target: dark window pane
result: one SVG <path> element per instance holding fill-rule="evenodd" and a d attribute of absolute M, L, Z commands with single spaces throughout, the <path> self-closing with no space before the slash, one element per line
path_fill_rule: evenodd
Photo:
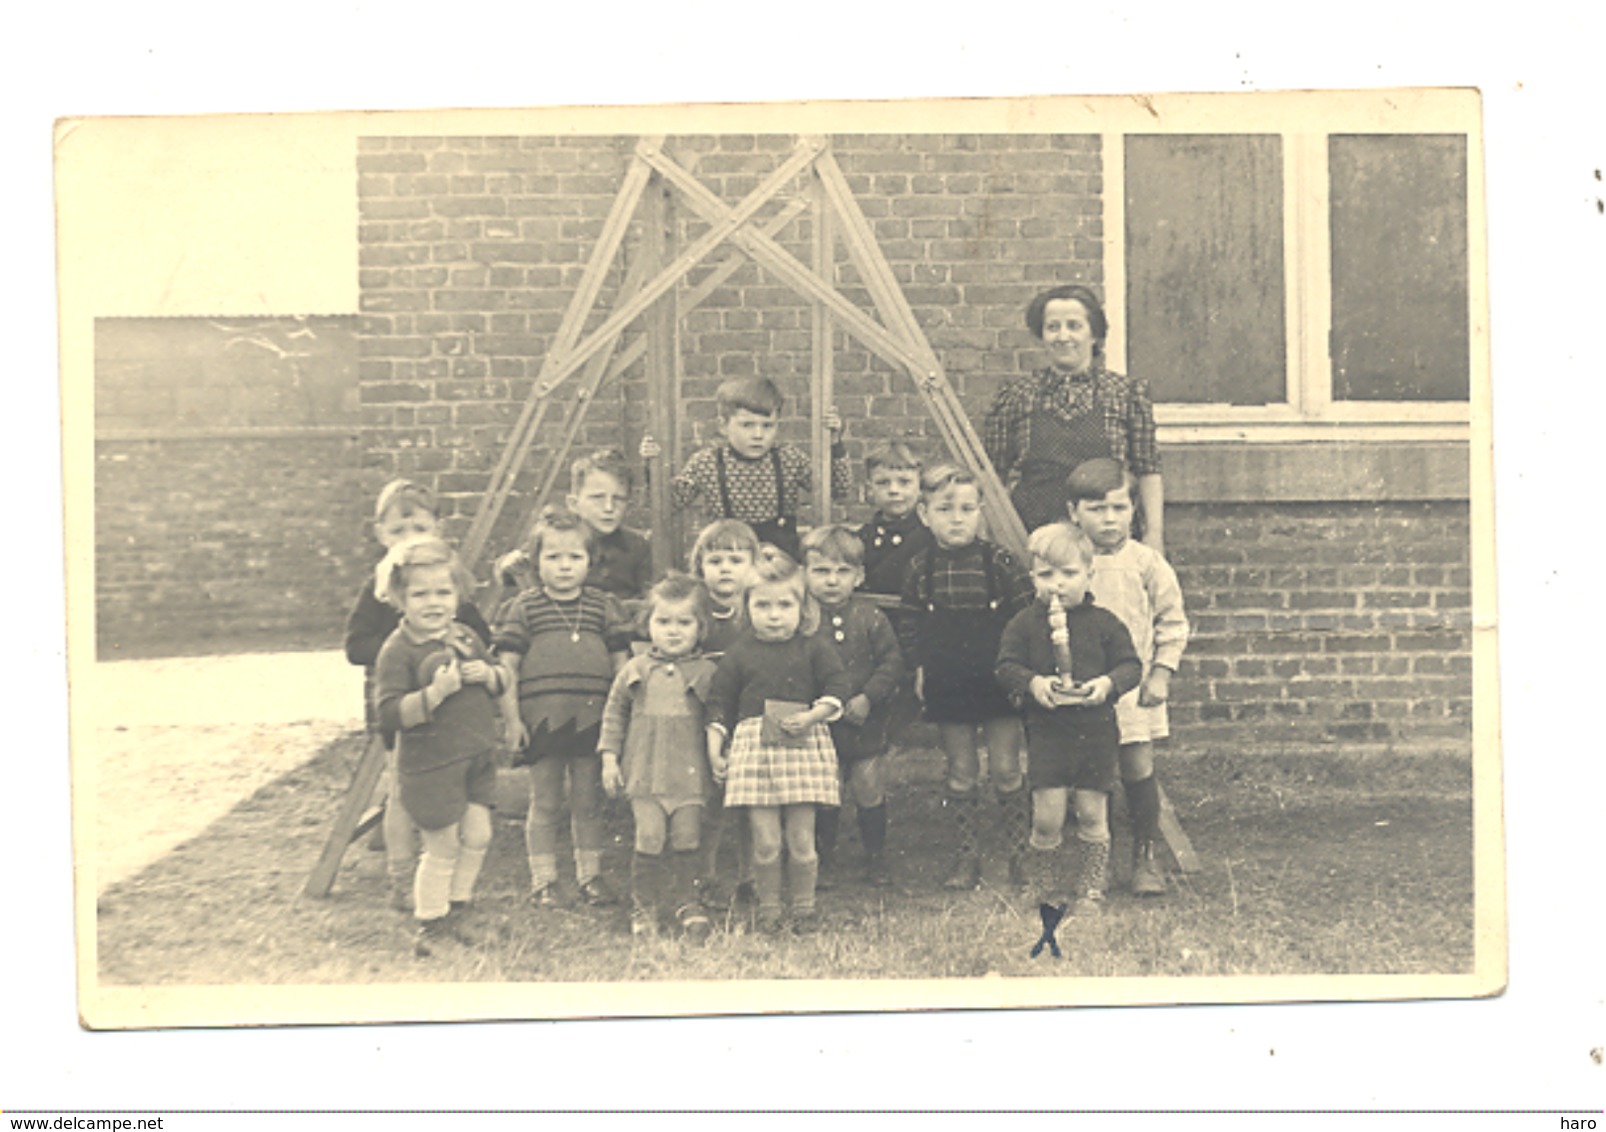
<path fill-rule="evenodd" d="M 1273 135 L 1128 135 L 1125 146 L 1128 369 L 1133 377 L 1148 379 L 1156 402 L 1203 402 L 1260 405 L 1286 401 L 1286 370 L 1281 137 Z"/>
<path fill-rule="evenodd" d="M 1392 400 L 1465 401 L 1469 391 L 1466 138 L 1462 135 L 1333 136 L 1329 142 L 1331 219 L 1333 399 L 1388 402 Z"/>

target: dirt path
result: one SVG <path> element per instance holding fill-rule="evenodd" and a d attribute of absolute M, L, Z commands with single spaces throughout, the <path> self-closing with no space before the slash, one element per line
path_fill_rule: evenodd
<path fill-rule="evenodd" d="M 259 787 L 304 764 L 338 736 L 360 726 L 361 675 L 337 652 L 124 661 L 96 665 L 74 694 L 90 706 L 91 720 L 75 738 L 76 818 L 94 831 L 93 861 L 86 861 L 96 893 L 132 875 L 198 833 Z"/>

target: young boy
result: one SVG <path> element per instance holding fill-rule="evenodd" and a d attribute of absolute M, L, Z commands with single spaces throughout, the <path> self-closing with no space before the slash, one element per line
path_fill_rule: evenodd
<path fill-rule="evenodd" d="M 381 648 L 401 621 L 399 608 L 380 599 L 376 591 L 376 578 L 371 571 L 364 581 L 347 621 L 344 649 L 349 663 L 365 667 L 365 716 L 370 734 L 380 734 L 390 754 L 386 782 L 380 783 L 386 799 L 382 829 L 391 886 L 391 903 L 397 910 L 410 912 L 414 869 L 414 825 L 399 800 L 394 762 L 395 734 L 380 727 L 375 698 L 375 666 Z M 407 540 L 440 537 L 435 497 L 428 489 L 404 478 L 389 482 L 380 492 L 374 509 L 374 535 L 386 552 Z M 459 603 L 455 619 L 471 628 L 486 645 L 491 641 L 491 631 L 476 606 L 465 598 Z"/>
<path fill-rule="evenodd" d="M 876 510 L 871 519 L 854 532 L 864 548 L 862 587 L 866 592 L 895 595 L 901 593 L 909 565 L 916 554 L 932 545 L 932 534 L 918 515 L 922 461 L 906 443 L 895 441 L 877 445 L 864 459 L 869 500 Z"/>
<path fill-rule="evenodd" d="M 1068 508 L 1072 521 L 1089 536 L 1095 549 L 1089 586 L 1096 601 L 1120 617 L 1131 635 L 1143 668 L 1142 684 L 1115 704 L 1120 737 L 1119 758 L 1120 774 L 1134 828 L 1132 891 L 1138 895 L 1163 895 L 1166 882 L 1156 858 L 1160 810 L 1158 785 L 1154 775 L 1154 742 L 1169 736 L 1167 707 L 1170 680 L 1179 663 L 1190 631 L 1176 574 L 1160 553 L 1131 537 L 1133 513 L 1132 480 L 1124 466 L 1112 459 L 1094 459 L 1078 465 L 1067 479 Z"/>
<path fill-rule="evenodd" d="M 952 464 L 937 464 L 923 472 L 919 515 L 933 535 L 933 545 L 917 554 L 910 565 L 901 594 L 898 639 L 928 720 L 937 724 L 946 759 L 947 790 L 943 807 L 952 815 L 959 841 L 958 863 L 943 885 L 953 891 L 978 887 L 982 872 L 980 837 L 984 820 L 978 728 L 986 741 L 989 774 L 997 800 L 997 825 L 1004 835 L 1011 882 L 1018 883 L 1030 825 L 1030 804 L 1020 759 L 1022 734 L 1018 712 L 993 677 L 1002 631 L 1013 615 L 1030 604 L 1034 593 L 1026 569 L 1006 550 L 978 536 L 981 513 L 980 489 L 973 475 Z"/>
<path fill-rule="evenodd" d="M 1118 736 L 1113 702 L 1138 684 L 1141 667 L 1129 633 L 1116 615 L 1093 604 L 1088 589 L 1094 549 L 1086 534 L 1068 521 L 1041 526 L 1028 537 L 1032 580 L 1038 600 L 1010 620 L 1000 644 L 996 670 L 999 683 L 1024 702 L 1032 817 L 1027 876 L 1043 904 L 1060 904 L 1056 851 L 1061 847 L 1068 799 L 1074 808 L 1082 857 L 1075 907 L 1077 915 L 1100 911 L 1106 887 L 1110 841 L 1106 801 L 1114 785 Z"/>
<path fill-rule="evenodd" d="M 811 457 L 796 445 L 776 443 L 784 399 L 773 380 L 758 377 L 727 380 L 716 392 L 720 440 L 694 454 L 671 482 L 672 501 L 678 509 L 696 507 L 709 518 L 737 518 L 752 527 L 761 543 L 773 544 L 797 561 L 801 552 L 797 527 L 798 510 L 812 489 Z M 831 436 L 832 498 L 846 500 L 851 472 L 841 438 L 842 422 L 833 407 L 822 421 Z M 643 437 L 640 453 L 650 461 L 663 453 L 653 437 Z"/>
<path fill-rule="evenodd" d="M 634 480 L 630 467 L 617 450 L 605 450 L 576 460 L 571 467 L 571 489 L 567 499 L 568 507 L 580 516 L 594 534 L 594 554 L 586 584 L 610 593 L 628 602 L 644 598 L 651 580 L 652 568 L 650 543 L 639 533 L 622 525 Z"/>
<path fill-rule="evenodd" d="M 864 544 L 843 525 L 812 528 L 802 540 L 807 586 L 821 610 L 817 635 L 836 651 L 848 673 L 853 692 L 839 719 L 830 725 L 845 797 L 853 797 L 861 843 L 866 853 L 865 880 L 881 888 L 891 884 L 884 857 L 887 825 L 883 764 L 888 745 L 888 721 L 903 675 L 902 655 L 890 622 L 874 603 L 854 592 L 864 579 Z M 816 841 L 823 878 L 833 863 L 841 812 L 840 807 L 821 807 L 816 814 Z"/>

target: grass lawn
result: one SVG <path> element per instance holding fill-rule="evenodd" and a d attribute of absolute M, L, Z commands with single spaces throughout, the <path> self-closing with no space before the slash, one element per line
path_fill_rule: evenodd
<path fill-rule="evenodd" d="M 812 937 L 767 937 L 751 931 L 746 908 L 717 909 L 715 936 L 700 947 L 671 938 L 633 942 L 623 908 L 534 910 L 523 899 L 528 886 L 520 822 L 501 816 L 475 903 L 481 944 L 415 959 L 410 920 L 388 908 L 383 855 L 357 844 L 348 853 L 330 899 L 306 899 L 300 892 L 363 742 L 352 734 L 329 745 L 308 764 L 256 791 L 196 837 L 102 895 L 97 915 L 101 983 L 123 985 L 877 978 L 1076 975 L 1456 974 L 1473 970 L 1472 768 L 1464 754 L 1358 755 L 1319 753 L 1161 755 L 1161 775 L 1204 865 L 1195 875 L 1172 874 L 1167 896 L 1139 901 L 1122 891 L 1130 853 L 1124 821 L 1116 825 L 1117 881 L 1101 918 L 1069 921 L 1059 932 L 1064 959 L 1028 958 L 1040 926 L 1035 905 L 1003 883 L 1001 859 L 993 848 L 983 888 L 956 896 L 937 887 L 952 853 L 951 832 L 939 809 L 940 755 L 922 749 L 895 755 L 889 855 L 898 887 L 873 891 L 854 879 L 858 848 L 851 815 L 843 821 L 842 882 L 820 896 L 824 930 Z M 622 805 L 609 822 L 618 839 L 605 867 L 619 892 L 627 889 L 629 821 Z"/>

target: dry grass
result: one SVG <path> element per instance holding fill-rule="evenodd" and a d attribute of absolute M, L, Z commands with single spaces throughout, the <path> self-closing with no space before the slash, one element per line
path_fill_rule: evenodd
<path fill-rule="evenodd" d="M 669 938 L 633 943 L 621 911 L 568 907 L 539 913 L 522 900 L 527 884 L 520 825 L 501 818 L 476 902 L 481 944 L 418 961 L 411 953 L 411 923 L 386 907 L 383 855 L 353 846 L 329 900 L 306 899 L 299 893 L 360 747 L 360 737 L 348 736 L 327 747 L 311 763 L 259 790 L 199 835 L 135 876 L 108 889 L 100 903 L 98 941 L 102 982 L 110 984 L 234 984 L 663 979 L 960 978 L 988 975 L 1195 975 L 1467 972 L 1474 961 L 1471 770 L 1463 756 L 1364 757 L 1315 754 L 1168 757 L 1161 764 L 1168 790 L 1205 864 L 1201 872 L 1174 880 L 1166 898 L 1140 901 L 1116 891 L 1103 917 L 1061 928 L 1062 961 L 1027 957 L 1040 928 L 1034 907 L 993 872 L 979 891 L 955 896 L 936 887 L 951 848 L 937 807 L 939 764 L 931 751 L 906 752 L 898 756 L 891 853 L 898 889 L 880 892 L 848 880 L 820 897 L 825 929 L 817 936 L 770 938 L 751 932 L 744 909 L 717 910 L 718 932 L 700 948 Z M 617 842 L 606 866 L 620 891 L 625 888 L 625 820 L 614 814 Z M 858 847 L 847 820 L 841 857 L 850 872 Z M 1117 826 L 1116 860 L 1125 860 L 1124 830 Z"/>

